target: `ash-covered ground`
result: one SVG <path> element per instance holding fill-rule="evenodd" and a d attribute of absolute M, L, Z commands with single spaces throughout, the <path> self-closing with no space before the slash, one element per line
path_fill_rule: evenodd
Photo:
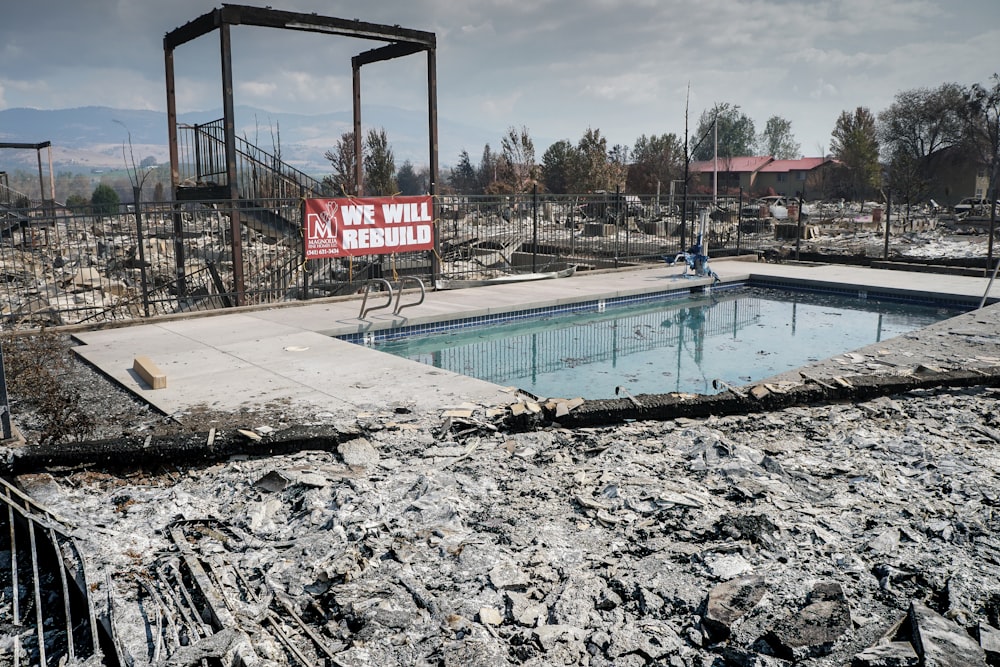
<path fill-rule="evenodd" d="M 115 621 L 123 650 L 137 664 L 200 664 L 199 660 L 238 656 L 246 664 L 415 665 L 667 665 L 697 667 L 816 665 L 1000 665 L 1000 390 L 989 386 L 929 389 L 862 402 L 807 405 L 772 412 L 571 429 L 543 419 L 519 430 L 479 405 L 460 415 L 418 414 L 399 404 L 360 414 L 297 415 L 291 405 L 224 416 L 195 410 L 172 416 L 156 415 L 70 356 L 60 375 L 95 419 L 87 439 L 180 432 L 199 437 L 245 429 L 246 453 L 206 465 L 178 460 L 154 469 L 59 468 L 21 475 L 16 481 L 40 502 L 69 520 L 90 569 L 95 605 Z M 1000 306 L 996 306 L 814 365 L 810 377 L 914 373 L 922 368 L 967 369 L 1000 366 Z M 312 426 L 314 448 L 290 454 L 264 455 L 270 438 L 291 426 Z M 13 413 L 30 439 L 41 433 L 44 417 L 16 396 Z M 184 612 L 184 597 L 200 596 L 193 606 L 217 610 L 211 620 Z"/>

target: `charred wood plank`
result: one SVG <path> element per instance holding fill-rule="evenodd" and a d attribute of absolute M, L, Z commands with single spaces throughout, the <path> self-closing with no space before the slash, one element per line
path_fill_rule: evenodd
<path fill-rule="evenodd" d="M 640 394 L 636 398 L 639 402 L 623 399 L 588 400 L 571 412 L 557 418 L 562 427 L 576 427 L 609 425 L 631 420 L 645 420 L 666 421 L 680 417 L 690 418 L 759 413 L 797 406 L 835 402 L 857 402 L 916 390 L 936 388 L 958 388 L 978 386 L 1000 387 L 1000 367 L 891 375 L 862 375 L 845 377 L 843 383 L 817 382 L 813 377 L 809 383 L 792 386 L 787 391 L 760 393 L 755 397 L 753 391 L 744 395 L 731 391 L 710 395 L 686 394 Z M 546 418 L 556 420 L 555 413 L 546 414 Z"/>
<path fill-rule="evenodd" d="M 54 468 L 79 468 L 126 469 L 167 464 L 177 462 L 188 464 L 224 460 L 235 455 L 266 456 L 285 454 L 309 450 L 336 452 L 338 444 L 359 437 L 360 433 L 317 427 L 293 427 L 264 436 L 258 441 L 249 441 L 235 430 L 217 433 L 211 440 L 206 433 L 192 433 L 157 436 L 131 436 L 113 439 L 24 446 L 11 450 L 11 456 L 0 462 L 0 474 L 13 475 Z"/>

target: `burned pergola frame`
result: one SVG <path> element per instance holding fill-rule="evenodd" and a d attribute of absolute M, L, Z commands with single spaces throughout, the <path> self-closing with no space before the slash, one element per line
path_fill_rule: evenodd
<path fill-rule="evenodd" d="M 436 63 L 436 36 L 430 32 L 316 15 L 238 5 L 224 5 L 166 34 L 164 38 L 168 124 L 173 185 L 176 189 L 178 177 L 176 127 L 177 123 L 173 53 L 176 48 L 216 29 L 220 31 L 224 122 L 226 138 L 227 165 L 230 188 L 235 188 L 235 135 L 232 61 L 230 27 L 234 25 L 249 25 L 338 35 L 387 42 L 386 46 L 366 51 L 352 58 L 353 82 L 353 109 L 358 183 L 359 195 L 363 194 L 360 152 L 361 140 L 361 115 L 360 70 L 363 65 L 394 59 L 426 51 L 427 55 L 429 153 L 432 196 L 436 185 L 438 166 Z"/>
<path fill-rule="evenodd" d="M 436 56 L 436 36 L 430 32 L 317 15 L 238 5 L 223 4 L 221 8 L 209 12 L 166 34 L 164 40 L 168 128 L 172 188 L 176 198 L 179 185 L 179 162 L 174 62 L 173 52 L 178 47 L 218 28 L 220 35 L 224 133 L 227 185 L 232 201 L 238 198 L 231 42 L 230 27 L 236 25 L 248 25 L 344 36 L 386 42 L 385 46 L 363 52 L 352 58 L 354 146 L 357 190 L 356 195 L 363 196 L 363 161 L 362 156 L 360 70 L 363 65 L 389 60 L 425 51 L 427 56 L 430 195 L 435 196 L 439 168 L 438 155 Z M 238 244 L 234 244 L 233 262 L 236 267 L 241 267 L 242 257 Z M 241 301 L 242 285 L 242 269 L 237 269 L 237 302 Z M 239 239 L 239 219 L 236 213 L 232 218 L 233 239 Z M 432 262 L 436 265 L 438 256 L 435 252 Z"/>

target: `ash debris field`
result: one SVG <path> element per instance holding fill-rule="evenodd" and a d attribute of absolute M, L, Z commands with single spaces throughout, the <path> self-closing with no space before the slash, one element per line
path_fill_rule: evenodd
<path fill-rule="evenodd" d="M 928 388 L 856 402 L 829 402 L 725 416 L 628 421 L 571 429 L 528 407 L 529 420 L 502 418 L 489 406 L 468 406 L 447 416 L 416 413 L 403 406 L 307 418 L 287 412 L 156 417 L 136 406 L 129 435 L 183 433 L 185 438 L 243 439 L 242 453 L 174 459 L 145 469 L 63 465 L 17 475 L 16 485 L 68 523 L 89 569 L 95 612 L 114 626 L 118 652 L 129 664 L 422 665 L 670 665 L 690 667 L 817 665 L 997 665 L 1000 617 L 1000 392 L 990 370 L 1000 364 L 997 305 L 821 363 L 807 370 L 811 378 L 918 374 L 926 370 L 981 370 L 984 382 L 974 386 Z M 309 431 L 304 448 L 273 455 L 292 425 Z M 9 655 L 14 626 L 0 618 L 0 655 Z M 804 380 L 790 375 L 770 385 Z"/>

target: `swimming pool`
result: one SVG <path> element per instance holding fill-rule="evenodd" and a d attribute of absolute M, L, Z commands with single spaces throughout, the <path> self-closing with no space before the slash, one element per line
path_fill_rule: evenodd
<path fill-rule="evenodd" d="M 375 349 L 504 386 L 514 386 L 542 397 L 612 398 L 620 385 L 631 394 L 681 392 L 712 394 L 714 379 L 737 385 L 761 379 L 923 327 L 963 312 L 953 307 L 919 305 L 848 296 L 758 288 L 739 288 L 645 304 L 547 316 L 495 326 L 470 328 L 377 343 Z"/>

